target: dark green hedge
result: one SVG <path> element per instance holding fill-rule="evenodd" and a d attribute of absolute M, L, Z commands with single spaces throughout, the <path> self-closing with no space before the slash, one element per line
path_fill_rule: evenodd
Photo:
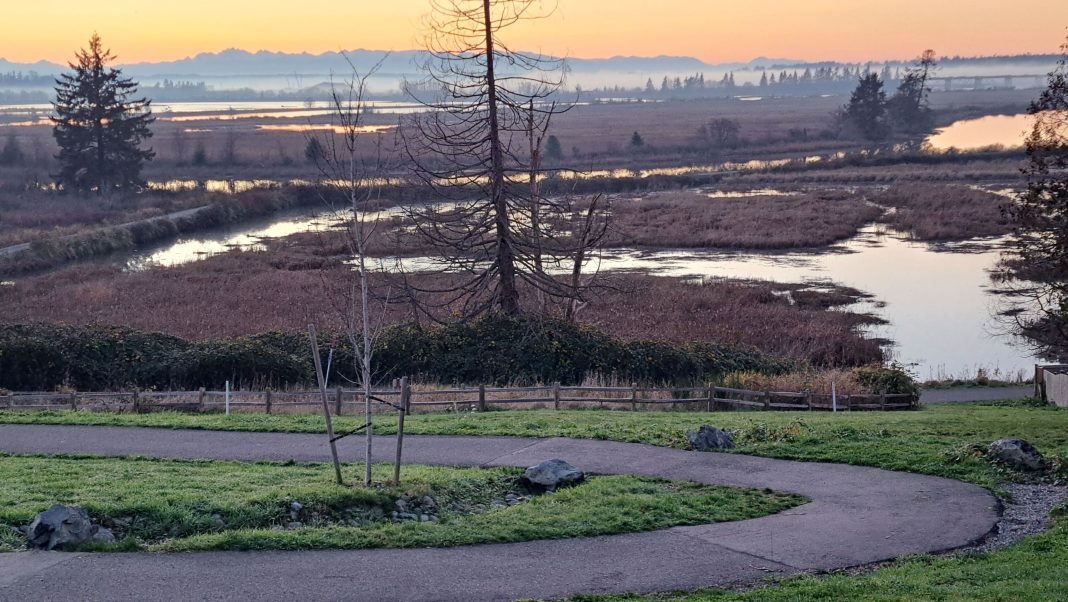
<path fill-rule="evenodd" d="M 490 316 L 475 321 L 424 328 L 404 324 L 386 329 L 375 346 L 376 377 L 384 381 L 404 375 L 434 382 L 476 384 L 578 383 L 591 372 L 619 378 L 625 382 L 660 383 L 702 383 L 734 371 L 777 373 L 795 369 L 794 362 L 767 357 L 755 350 L 707 343 L 683 345 L 651 341 L 621 342 L 593 329 L 559 322 Z M 314 374 L 306 333 L 275 332 L 219 341 L 191 342 L 172 336 L 117 327 L 80 327 L 48 324 L 0 325 L 0 388 L 19 391 L 50 390 L 65 386 L 88 391 L 130 388 L 193 390 L 200 387 L 219 388 L 228 380 L 243 387 L 313 386 Z M 354 377 L 354 350 L 344 335 L 326 332 L 320 337 L 324 349 L 335 345 L 335 383 Z"/>

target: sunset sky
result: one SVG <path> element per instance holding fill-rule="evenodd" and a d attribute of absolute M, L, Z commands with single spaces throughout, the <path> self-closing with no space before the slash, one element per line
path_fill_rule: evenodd
<path fill-rule="evenodd" d="M 1012 3 L 996 0 L 659 0 L 560 0 L 552 17 L 518 27 L 508 36 L 512 46 L 576 57 L 605 57 L 617 55 L 688 55 L 710 62 L 746 61 L 757 56 L 858 61 L 909 58 L 928 46 L 945 55 L 972 55 L 1055 52 L 1064 40 L 1068 21 L 1068 0 L 1030 0 Z M 133 0 L 5 0 L 0 17 L 0 57 L 23 63 L 37 60 L 66 61 L 96 29 L 123 62 L 174 60 L 201 52 L 233 49 L 319 52 L 358 48 L 398 50 L 419 47 L 421 16 L 428 10 L 429 0 L 183 0 L 176 2 Z"/>

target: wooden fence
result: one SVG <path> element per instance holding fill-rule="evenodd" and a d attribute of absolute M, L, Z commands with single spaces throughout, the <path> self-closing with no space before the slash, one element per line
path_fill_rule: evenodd
<path fill-rule="evenodd" d="M 689 388 L 603 387 L 567 387 L 556 384 L 547 386 L 498 388 L 483 386 L 467 388 L 439 389 L 410 388 L 410 412 L 425 412 L 437 410 L 472 411 L 507 408 L 549 409 L 610 408 L 636 411 L 647 410 L 732 411 L 745 410 L 770 411 L 883 411 L 916 409 L 919 397 L 912 395 L 838 395 L 744 390 L 713 386 Z M 322 400 L 320 391 L 210 391 L 202 389 L 190 392 L 135 391 L 111 393 L 13 393 L 0 395 L 0 409 L 19 410 L 85 410 L 141 413 L 158 411 L 213 412 L 225 410 L 228 401 L 231 412 L 289 413 L 321 409 Z M 330 392 L 331 408 L 336 415 L 362 411 L 364 400 L 362 391 L 335 387 Z M 396 387 L 374 391 L 371 397 L 379 411 L 396 411 L 400 406 L 402 390 Z"/>

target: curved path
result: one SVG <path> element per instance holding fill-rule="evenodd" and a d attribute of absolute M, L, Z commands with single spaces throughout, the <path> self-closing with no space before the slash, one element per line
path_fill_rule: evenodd
<path fill-rule="evenodd" d="M 913 553 L 942 551 L 964 546 L 988 534 L 1000 513 L 997 499 L 979 487 L 941 478 L 844 465 L 794 462 L 737 455 L 698 453 L 634 444 L 583 440 L 413 436 L 406 439 L 406 462 L 461 466 L 528 466 L 553 457 L 566 460 L 592 473 L 624 473 L 790 492 L 807 496 L 812 502 L 777 515 L 739 522 L 677 528 L 641 534 L 443 549 L 368 550 L 364 551 L 164 554 L 94 554 L 30 553 L 0 554 L 0 600 L 155 600 L 186 599 L 466 601 L 564 597 L 576 593 L 651 592 L 727 585 L 801 572 L 843 568 Z M 261 460 L 323 461 L 329 458 L 322 435 L 194 431 L 130 428 L 0 425 L 0 452 Z M 390 461 L 394 439 L 386 437 L 377 441 L 375 461 Z M 343 458 L 362 461 L 355 442 L 343 442 Z"/>

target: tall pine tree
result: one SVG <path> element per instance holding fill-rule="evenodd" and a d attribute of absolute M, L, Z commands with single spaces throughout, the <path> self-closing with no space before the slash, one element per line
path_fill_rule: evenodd
<path fill-rule="evenodd" d="M 56 96 L 53 134 L 60 149 L 56 157 L 62 167 L 55 178 L 64 189 L 85 192 L 95 191 L 100 194 L 115 190 L 127 190 L 142 184 L 140 176 L 143 163 L 152 159 L 155 154 L 151 149 L 141 149 L 142 143 L 153 135 L 148 126 L 154 121 L 149 100 L 133 98 L 138 88 L 132 80 L 123 78 L 120 71 L 107 66 L 115 57 L 103 47 L 99 36 L 94 34 L 87 48 L 76 53 L 76 62 L 68 64 L 73 71 L 62 75 L 56 81 Z"/>

